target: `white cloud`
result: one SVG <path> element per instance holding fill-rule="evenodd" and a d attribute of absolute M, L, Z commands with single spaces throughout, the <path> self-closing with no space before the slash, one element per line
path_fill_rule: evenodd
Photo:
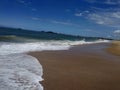
<path fill-rule="evenodd" d="M 87 19 L 89 19 L 98 24 L 105 25 L 106 25 L 110 27 L 115 27 L 120 28 L 120 7 L 116 7 L 118 6 L 114 7 L 105 8 L 95 7 L 89 7 L 91 8 L 93 12 L 90 12 L 86 14 Z M 87 0 L 89 2 L 94 3 L 109 4 L 113 4 L 111 5 L 115 4 L 113 5 L 117 4 L 120 4 L 120 0 L 106 0 L 102 1 L 98 0 Z"/>
<path fill-rule="evenodd" d="M 89 11 L 87 10 L 85 11 L 83 12 L 85 13 L 89 13 Z"/>
<path fill-rule="evenodd" d="M 88 18 L 98 24 L 105 25 L 112 27 L 120 27 L 120 12 L 119 11 L 115 12 L 116 11 L 112 12 L 102 12 L 92 13 L 88 14 Z"/>
<path fill-rule="evenodd" d="M 120 4 L 120 0 L 107 0 L 103 3 L 111 5 L 115 5 Z"/>
<path fill-rule="evenodd" d="M 30 9 L 33 11 L 37 11 L 37 9 L 33 8 Z"/>
<path fill-rule="evenodd" d="M 61 21 L 51 20 L 52 23 L 64 25 L 77 27 L 80 28 L 81 28 L 81 25 L 73 23 L 68 20 L 69 21 Z"/>
<path fill-rule="evenodd" d="M 120 19 L 120 12 L 116 12 L 112 13 L 112 16 L 116 18 Z"/>
<path fill-rule="evenodd" d="M 82 13 L 75 13 L 75 16 L 82 16 L 84 14 Z"/>
<path fill-rule="evenodd" d="M 103 0 L 105 1 L 99 0 L 84 0 L 90 3 L 97 3 L 102 4 L 115 5 L 119 5 L 120 4 L 120 0 Z"/>
<path fill-rule="evenodd" d="M 89 11 L 88 10 L 80 12 L 78 9 L 77 13 L 74 14 L 74 15 L 79 17 L 82 16 L 83 16 L 89 13 Z"/>
<path fill-rule="evenodd" d="M 115 30 L 114 33 L 116 34 L 120 34 L 120 30 Z"/>
<path fill-rule="evenodd" d="M 111 24 L 112 23 L 111 19 L 105 16 L 102 15 L 104 14 L 100 15 L 102 14 L 98 14 L 92 13 L 94 14 L 90 14 L 88 15 L 89 19 L 93 20 L 94 21 L 98 24 Z"/>
<path fill-rule="evenodd" d="M 65 25 L 69 26 L 82 27 L 78 24 L 76 24 L 69 21 L 71 20 L 65 21 L 61 21 L 53 20 L 45 19 L 37 17 L 31 17 L 32 20 L 37 21 L 44 21 L 57 24 Z"/>
<path fill-rule="evenodd" d="M 21 4 L 30 9 L 32 10 L 30 11 L 36 11 L 38 10 L 30 5 L 33 3 L 29 2 L 28 2 L 24 0 L 16 0 L 17 2 Z"/>
<path fill-rule="evenodd" d="M 120 40 L 120 30 L 116 30 L 112 33 L 115 35 L 113 35 L 116 39 Z"/>
<path fill-rule="evenodd" d="M 119 5 L 120 4 L 120 0 L 103 0 L 105 1 L 101 0 L 103 1 L 99 0 L 84 0 L 90 3 L 97 3 L 102 4 L 115 5 Z"/>
<path fill-rule="evenodd" d="M 68 22 L 60 21 L 52 20 L 53 23 L 66 25 L 72 25 L 72 23 Z"/>
<path fill-rule="evenodd" d="M 27 3 L 23 0 L 16 0 L 18 3 L 26 5 L 25 4 Z"/>
<path fill-rule="evenodd" d="M 99 1 L 96 0 L 84 0 L 90 3 L 95 3 Z"/>

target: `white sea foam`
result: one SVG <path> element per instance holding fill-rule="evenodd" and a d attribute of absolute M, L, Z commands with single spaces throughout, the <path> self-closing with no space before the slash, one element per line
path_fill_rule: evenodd
<path fill-rule="evenodd" d="M 22 53 L 30 51 L 36 51 L 51 50 L 68 50 L 71 46 L 76 45 L 88 44 L 97 43 L 110 42 L 107 40 L 100 40 L 92 42 L 87 42 L 83 40 L 79 41 L 70 41 L 67 40 L 63 41 L 42 41 L 36 42 L 22 43 L 1 43 L 0 46 L 0 55 L 3 55 L 17 53 Z"/>
<path fill-rule="evenodd" d="M 43 80 L 41 77 L 43 73 L 42 71 L 42 67 L 39 63 L 38 60 L 31 56 L 26 55 L 22 54 L 13 54 L 11 55 L 4 55 L 0 56 L 0 90 L 43 90 L 43 87 L 39 84 L 40 83 L 38 82 Z"/>
<path fill-rule="evenodd" d="M 43 41 L 20 43 L 0 42 L 0 90 L 43 90 L 42 84 L 41 86 L 38 82 L 43 80 L 42 78 L 43 72 L 42 67 L 37 60 L 37 59 L 31 56 L 24 54 L 25 52 L 34 51 L 52 50 L 67 50 L 72 46 L 74 45 L 89 44 L 95 43 L 110 42 L 106 40 L 102 40 L 91 42 L 87 42 L 83 40 L 81 41 L 71 41 L 65 40 L 67 41 Z"/>

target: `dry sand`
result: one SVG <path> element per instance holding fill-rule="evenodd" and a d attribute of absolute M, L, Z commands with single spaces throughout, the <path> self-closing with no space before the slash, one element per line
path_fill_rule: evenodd
<path fill-rule="evenodd" d="M 112 53 L 120 56 L 120 41 L 113 41 L 112 45 L 110 45 L 112 46 L 108 48 L 108 51 Z"/>
<path fill-rule="evenodd" d="M 63 51 L 52 51 L 34 52 L 33 52 L 29 54 L 35 57 L 39 60 L 43 67 L 44 74 L 43 76 L 44 80 L 42 83 L 44 87 L 44 90 L 120 90 L 120 56 L 115 56 L 111 54 L 107 53 L 102 49 L 109 45 L 103 44 L 96 44 L 92 45 L 86 45 L 78 46 L 74 47 L 69 50 Z"/>

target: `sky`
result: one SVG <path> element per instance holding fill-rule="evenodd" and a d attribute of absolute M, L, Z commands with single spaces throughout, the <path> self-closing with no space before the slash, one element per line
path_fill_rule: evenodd
<path fill-rule="evenodd" d="M 0 0 L 0 26 L 4 26 L 11 27 L 27 29 L 31 30 L 44 31 L 52 31 L 60 33 L 70 34 L 74 35 L 91 36 L 103 37 L 112 38 L 116 38 L 120 39 L 120 0 Z"/>

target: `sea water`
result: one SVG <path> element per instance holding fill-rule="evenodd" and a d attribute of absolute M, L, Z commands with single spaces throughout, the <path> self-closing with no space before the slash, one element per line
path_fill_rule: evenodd
<path fill-rule="evenodd" d="M 25 42 L 0 42 L 0 90 L 43 90 L 43 87 L 39 82 L 43 80 L 42 75 L 43 75 L 43 71 L 42 66 L 35 57 L 30 56 L 26 54 L 27 52 L 31 51 L 35 51 L 52 50 L 68 50 L 71 46 L 76 45 L 88 44 L 97 43 L 110 42 L 107 40 L 100 40 L 88 42 L 83 40 L 78 41 L 62 40 L 57 40 L 59 41 L 53 40 L 41 40 L 43 41 Z"/>

